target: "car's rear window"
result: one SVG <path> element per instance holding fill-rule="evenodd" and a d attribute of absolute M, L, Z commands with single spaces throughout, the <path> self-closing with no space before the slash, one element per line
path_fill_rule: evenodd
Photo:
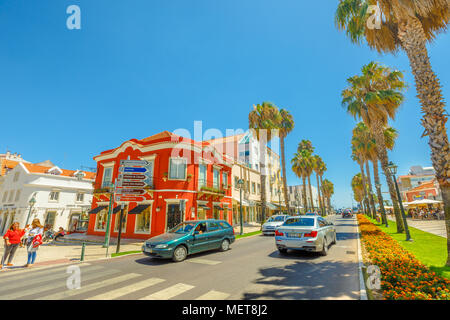
<path fill-rule="evenodd" d="M 303 217 L 299 218 L 294 218 L 288 219 L 284 222 L 283 226 L 314 226 L 314 218 L 306 218 Z"/>
<path fill-rule="evenodd" d="M 226 229 L 227 228 L 231 228 L 231 224 L 230 226 L 227 222 L 223 221 L 220 221 L 219 224 L 222 228 Z"/>
<path fill-rule="evenodd" d="M 280 222 L 285 220 L 285 217 L 283 216 L 275 216 L 277 217 L 273 217 L 269 218 L 270 219 L 266 222 Z"/>

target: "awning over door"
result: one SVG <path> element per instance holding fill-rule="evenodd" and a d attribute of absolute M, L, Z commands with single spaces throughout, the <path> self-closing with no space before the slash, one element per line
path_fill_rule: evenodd
<path fill-rule="evenodd" d="M 214 205 L 214 209 L 216 209 L 220 211 L 223 211 L 224 209 L 218 205 Z"/>
<path fill-rule="evenodd" d="M 90 214 L 96 214 L 106 208 L 108 207 L 106 206 L 98 206 L 98 207 L 93 209 L 88 212 Z"/>
<path fill-rule="evenodd" d="M 119 212 L 121 208 L 121 206 L 119 205 L 117 206 L 113 209 L 113 214 L 115 214 Z"/>
<path fill-rule="evenodd" d="M 210 210 L 211 208 L 204 204 L 198 204 L 197 207 L 200 208 L 204 209 L 205 210 Z"/>
<path fill-rule="evenodd" d="M 144 204 L 142 205 L 143 204 L 139 205 L 134 208 L 130 211 L 129 210 L 128 214 L 139 214 L 143 211 L 149 207 L 150 207 L 150 204 Z"/>

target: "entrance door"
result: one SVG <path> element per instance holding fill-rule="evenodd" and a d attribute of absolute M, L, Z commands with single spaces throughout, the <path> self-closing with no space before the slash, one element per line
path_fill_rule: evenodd
<path fill-rule="evenodd" d="M 169 230 L 173 228 L 177 225 L 182 222 L 182 213 L 180 209 L 180 205 L 178 204 L 169 204 L 168 207 L 167 217 L 167 221 L 166 230 Z"/>
<path fill-rule="evenodd" d="M 75 213 L 70 216 L 69 225 L 67 230 L 73 232 L 77 230 L 77 227 L 79 223 L 80 217 L 80 213 Z"/>
<path fill-rule="evenodd" d="M 50 230 L 54 229 L 54 225 L 56 217 L 56 212 L 48 212 L 45 219 L 44 226 L 49 228 Z"/>
<path fill-rule="evenodd" d="M 206 214 L 205 209 L 201 208 L 198 208 L 198 211 L 197 220 L 205 220 L 206 218 Z"/>

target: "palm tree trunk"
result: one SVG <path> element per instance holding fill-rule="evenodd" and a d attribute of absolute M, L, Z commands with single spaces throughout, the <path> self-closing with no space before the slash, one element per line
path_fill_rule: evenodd
<path fill-rule="evenodd" d="M 310 199 L 311 211 L 314 211 L 314 207 L 313 198 L 311 184 L 310 180 L 310 176 L 306 177 L 308 178 L 308 184 L 310 196 Z"/>
<path fill-rule="evenodd" d="M 383 199 L 381 191 L 379 174 L 378 167 L 378 160 L 374 160 L 373 162 L 372 160 L 374 175 L 375 186 L 376 188 L 379 206 L 381 213 L 382 223 L 385 224 L 387 223 L 387 219 L 383 201 Z"/>
<path fill-rule="evenodd" d="M 424 31 L 420 22 L 417 18 L 410 18 L 407 22 L 400 25 L 398 35 L 404 49 L 408 55 L 413 74 L 414 74 L 418 96 L 421 102 L 423 115 L 422 124 L 425 129 L 425 135 L 429 135 L 429 143 L 431 150 L 431 158 L 433 166 L 436 172 L 436 177 L 440 187 L 444 204 L 445 219 L 447 235 L 447 250 L 448 254 L 446 266 L 450 266 L 450 166 L 449 146 L 446 125 L 447 118 L 441 86 L 436 75 L 432 70 L 426 46 L 426 39 Z"/>
<path fill-rule="evenodd" d="M 375 203 L 373 197 L 373 191 L 371 181 L 371 177 L 369 163 L 367 160 L 365 163 L 367 175 L 367 182 L 368 186 L 369 198 L 372 214 L 372 218 L 375 219 L 376 219 L 376 210 Z"/>
<path fill-rule="evenodd" d="M 320 190 L 319 177 L 317 173 L 316 172 L 317 187 L 318 193 L 318 197 L 320 210 L 320 214 L 323 215 L 323 211 L 321 199 Z"/>
<path fill-rule="evenodd" d="M 321 192 L 323 201 L 323 205 L 325 213 L 325 214 L 329 214 L 328 213 L 326 206 L 326 198 L 324 193 L 322 189 L 321 191 L 323 184 L 323 179 L 322 175 L 318 176 L 320 177 L 320 187 L 321 185 L 319 192 Z"/>
<path fill-rule="evenodd" d="M 396 191 L 393 179 L 389 171 L 388 166 L 388 159 L 384 134 L 383 129 L 383 124 L 379 121 L 375 121 L 372 128 L 372 132 L 375 138 L 378 157 L 381 163 L 382 168 L 385 175 L 390 194 L 394 209 L 394 213 L 396 221 L 397 228 L 397 232 L 401 234 L 405 230 L 399 207 L 398 201 L 402 199 L 397 199 Z"/>
<path fill-rule="evenodd" d="M 261 221 L 262 221 L 266 220 L 267 216 L 267 211 L 266 209 L 267 205 L 266 184 L 267 175 L 266 170 L 266 154 L 265 143 L 264 139 L 261 138 L 259 141 L 260 161 L 260 172 L 261 194 L 261 213 L 262 217 Z"/>
<path fill-rule="evenodd" d="M 280 142 L 281 158 L 282 162 L 283 182 L 284 194 L 285 202 L 288 214 L 290 214 L 290 210 L 288 194 L 287 183 L 286 171 L 285 152 L 284 137 L 282 136 L 280 136 Z M 281 202 L 280 205 L 281 207 Z"/>
<path fill-rule="evenodd" d="M 306 193 L 306 177 L 302 177 L 303 185 L 303 193 L 302 191 L 303 204 L 305 212 L 309 211 L 308 210 L 307 200 Z"/>
<path fill-rule="evenodd" d="M 363 165 L 362 161 L 360 164 L 359 162 L 360 168 L 362 181 L 364 194 L 365 212 L 365 213 L 368 217 L 370 213 L 369 200 L 368 202 L 367 187 L 366 180 Z"/>

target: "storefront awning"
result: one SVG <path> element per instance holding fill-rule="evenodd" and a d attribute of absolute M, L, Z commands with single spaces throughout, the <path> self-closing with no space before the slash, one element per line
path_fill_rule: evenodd
<path fill-rule="evenodd" d="M 198 204 L 197 207 L 200 208 L 204 209 L 205 210 L 210 210 L 211 208 L 204 204 Z"/>
<path fill-rule="evenodd" d="M 108 207 L 106 206 L 98 206 L 98 207 L 93 209 L 88 212 L 90 214 L 96 214 L 106 208 Z"/>
<path fill-rule="evenodd" d="M 223 208 L 218 205 L 214 205 L 214 209 L 216 209 L 221 211 L 225 210 Z"/>
<path fill-rule="evenodd" d="M 143 211 L 149 207 L 150 207 L 150 204 L 146 204 L 142 205 L 138 205 L 130 211 L 129 210 L 128 214 L 139 214 Z"/>
<path fill-rule="evenodd" d="M 275 205 L 271 203 L 267 203 L 267 207 L 271 210 L 278 210 L 278 206 Z"/>
<path fill-rule="evenodd" d="M 113 214 L 115 214 L 119 212 L 121 208 L 121 206 L 119 205 L 117 206 L 113 209 Z"/>

